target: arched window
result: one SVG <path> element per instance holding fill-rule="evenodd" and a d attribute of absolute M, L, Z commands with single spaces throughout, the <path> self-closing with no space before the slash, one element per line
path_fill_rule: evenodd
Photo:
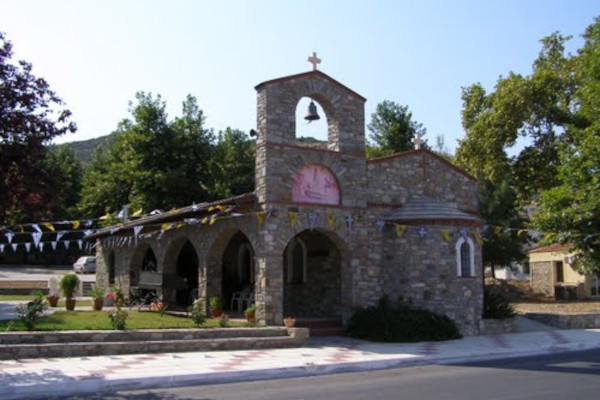
<path fill-rule="evenodd" d="M 307 252 L 305 243 L 300 238 L 296 237 L 291 242 L 288 247 L 287 256 L 287 282 L 292 284 L 305 283 L 307 280 Z"/>
<path fill-rule="evenodd" d="M 461 277 L 471 277 L 475 276 L 475 271 L 474 244 L 471 238 L 464 239 L 462 236 L 456 244 L 457 275 Z"/>

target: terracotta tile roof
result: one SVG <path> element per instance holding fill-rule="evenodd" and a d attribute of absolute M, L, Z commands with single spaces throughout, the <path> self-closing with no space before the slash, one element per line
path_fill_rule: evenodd
<path fill-rule="evenodd" d="M 548 253 L 567 252 L 571 249 L 572 245 L 572 244 L 568 243 L 566 244 L 554 244 L 545 246 L 537 247 L 527 252 L 530 253 L 541 253 L 546 252 Z"/>

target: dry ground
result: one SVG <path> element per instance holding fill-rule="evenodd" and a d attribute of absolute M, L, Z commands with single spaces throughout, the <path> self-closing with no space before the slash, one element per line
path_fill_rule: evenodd
<path fill-rule="evenodd" d="M 488 278 L 486 281 L 486 285 L 492 284 L 500 287 L 510 300 L 516 311 L 520 314 L 532 312 L 549 313 L 571 313 L 594 312 L 600 312 L 600 300 L 590 301 L 591 300 L 571 301 L 557 301 L 553 299 L 539 294 L 532 291 L 528 281 L 515 281 L 495 280 Z"/>

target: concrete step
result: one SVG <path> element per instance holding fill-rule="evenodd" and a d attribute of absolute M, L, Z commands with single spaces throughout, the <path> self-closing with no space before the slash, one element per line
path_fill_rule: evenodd
<path fill-rule="evenodd" d="M 0 359 L 48 358 L 53 357 L 79 357 L 105 355 L 151 353 L 201 351 L 240 350 L 291 347 L 299 347 L 305 345 L 309 335 L 307 328 L 226 328 L 222 329 L 174 330 L 162 335 L 154 331 L 85 331 L 71 332 L 10 332 L 10 334 L 21 334 L 23 341 L 16 343 L 14 337 L 8 339 L 5 333 L 0 334 Z M 36 338 L 44 338 L 38 334 L 50 336 L 42 342 L 35 342 Z M 68 342 L 68 338 L 76 340 Z"/>

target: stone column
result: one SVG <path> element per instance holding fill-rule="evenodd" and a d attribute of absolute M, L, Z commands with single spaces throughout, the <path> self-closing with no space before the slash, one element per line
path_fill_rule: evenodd
<path fill-rule="evenodd" d="M 271 325 L 281 325 L 283 321 L 283 254 L 268 254 L 257 256 L 258 278 L 255 289 L 256 297 L 255 302 L 257 309 L 257 318 L 260 323 Z"/>

